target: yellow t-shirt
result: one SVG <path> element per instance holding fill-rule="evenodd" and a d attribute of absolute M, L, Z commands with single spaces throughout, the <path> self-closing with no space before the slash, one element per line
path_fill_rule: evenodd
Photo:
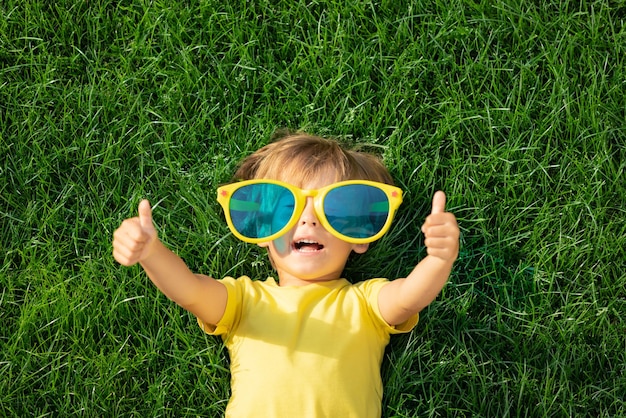
<path fill-rule="evenodd" d="M 228 299 L 224 317 L 215 327 L 199 321 L 202 328 L 209 334 L 221 336 L 229 352 L 231 365 L 231 397 L 226 410 L 226 417 L 318 418 L 323 417 L 361 418 L 381 416 L 382 385 L 380 369 L 384 351 L 391 334 L 410 331 L 418 322 L 417 314 L 401 326 L 391 327 L 383 319 L 378 308 L 378 292 L 388 281 L 384 279 L 375 279 L 353 284 L 344 279 L 312 284 L 300 287 L 280 287 L 272 277 L 262 281 L 254 281 L 244 275 L 238 279 L 228 277 L 222 280 L 228 291 Z"/>

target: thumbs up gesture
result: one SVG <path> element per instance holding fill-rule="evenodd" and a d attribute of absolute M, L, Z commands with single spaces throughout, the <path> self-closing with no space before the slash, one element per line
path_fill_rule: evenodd
<path fill-rule="evenodd" d="M 428 255 L 447 261 L 453 262 L 458 256 L 460 231 L 455 216 L 451 213 L 445 211 L 446 197 L 445 193 L 441 191 L 437 191 L 433 197 L 431 214 L 427 217 L 425 222 L 422 227 L 422 231 L 425 236 L 425 243 Z"/>
<path fill-rule="evenodd" d="M 152 212 L 150 204 L 147 200 L 142 200 L 139 205 L 138 212 L 139 216 L 124 220 L 118 229 L 114 232 L 113 239 L 113 255 L 116 261 L 125 266 L 131 266 L 144 260 L 149 257 L 157 239 L 157 233 L 152 220 Z"/>

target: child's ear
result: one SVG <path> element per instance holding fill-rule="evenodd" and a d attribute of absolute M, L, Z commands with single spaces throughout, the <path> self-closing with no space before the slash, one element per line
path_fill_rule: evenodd
<path fill-rule="evenodd" d="M 367 251 L 369 247 L 369 243 L 366 243 L 362 244 L 354 244 L 353 247 L 353 251 L 358 254 L 362 254 L 366 252 Z"/>
<path fill-rule="evenodd" d="M 270 242 L 261 242 L 256 244 L 258 245 L 258 246 L 262 248 L 268 248 L 270 244 Z"/>

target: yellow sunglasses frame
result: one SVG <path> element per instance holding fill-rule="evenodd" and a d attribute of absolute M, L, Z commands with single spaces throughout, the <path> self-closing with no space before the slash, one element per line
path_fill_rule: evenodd
<path fill-rule="evenodd" d="M 306 206 L 307 197 L 313 197 L 314 212 L 321 225 L 332 235 L 349 243 L 358 244 L 370 243 L 378 239 L 388 231 L 396 211 L 402 202 L 402 189 L 385 183 L 363 180 L 352 180 L 337 182 L 319 189 L 304 190 L 292 185 L 278 180 L 262 179 L 251 179 L 222 186 L 217 189 L 217 200 L 223 208 L 228 226 L 232 233 L 242 241 L 255 244 L 272 241 L 283 235 L 296 225 Z M 269 236 L 261 238 L 250 238 L 239 233 L 233 224 L 230 214 L 230 207 L 231 197 L 239 188 L 254 184 L 269 184 L 281 186 L 289 190 L 295 198 L 295 204 L 292 216 L 285 226 L 277 232 Z M 384 192 L 389 202 L 389 211 L 386 222 L 378 233 L 370 237 L 364 238 L 355 238 L 341 234 L 332 227 L 324 214 L 323 203 L 326 196 L 331 190 L 347 185 L 364 185 L 374 187 Z"/>

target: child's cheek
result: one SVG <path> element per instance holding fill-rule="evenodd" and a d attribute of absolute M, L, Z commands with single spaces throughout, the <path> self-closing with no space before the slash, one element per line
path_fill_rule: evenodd
<path fill-rule="evenodd" d="M 286 255 L 288 252 L 290 248 L 290 241 L 284 236 L 282 236 L 272 241 L 272 243 L 277 253 L 281 255 Z"/>

